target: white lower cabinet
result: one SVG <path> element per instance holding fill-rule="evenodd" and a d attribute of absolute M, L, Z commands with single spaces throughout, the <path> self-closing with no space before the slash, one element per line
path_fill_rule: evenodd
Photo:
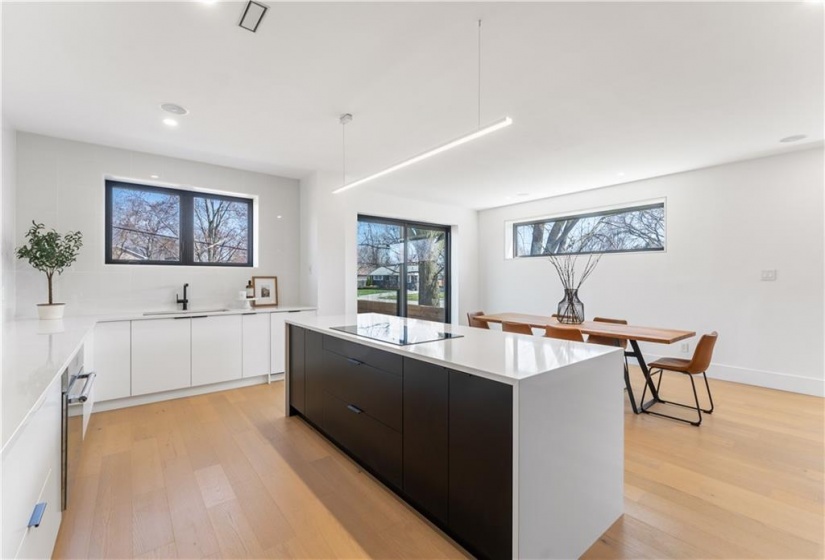
<path fill-rule="evenodd" d="M 131 322 L 131 392 L 133 396 L 184 388 L 192 385 L 191 366 L 191 328 L 192 320 L 188 318 L 175 319 L 140 320 Z"/>
<path fill-rule="evenodd" d="M 61 378 L 58 374 L 28 417 L 2 451 L 2 548 L 0 557 L 5 559 L 20 558 L 47 558 L 51 556 L 61 519 L 61 494 L 60 490 L 61 468 Z M 27 527 L 36 505 L 45 501 L 46 507 L 39 527 Z"/>
<path fill-rule="evenodd" d="M 96 400 L 103 401 L 127 397 L 131 395 L 131 322 L 127 321 L 98 323 L 94 331 L 94 370 L 97 375 L 94 386 L 95 390 Z"/>
<path fill-rule="evenodd" d="M 211 316 L 192 318 L 191 325 L 192 386 L 196 386 L 240 379 L 242 374 L 242 315 L 230 315 L 228 316 Z"/>
<path fill-rule="evenodd" d="M 243 377 L 250 377 L 270 374 L 270 315 L 263 313 L 253 313 L 242 316 L 242 333 L 243 346 L 242 373 Z"/>

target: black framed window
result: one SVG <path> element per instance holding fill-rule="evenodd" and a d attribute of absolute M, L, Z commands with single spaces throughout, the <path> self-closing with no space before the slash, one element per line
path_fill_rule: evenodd
<path fill-rule="evenodd" d="M 253 201 L 249 199 L 108 180 L 105 184 L 106 209 L 105 216 L 106 224 L 105 263 L 110 264 L 141 264 L 223 266 L 253 266 Z"/>
<path fill-rule="evenodd" d="M 358 313 L 370 312 L 449 323 L 451 319 L 450 264 L 451 243 L 449 226 L 359 215 L 358 220 L 357 243 L 358 260 L 357 297 Z"/>
<path fill-rule="evenodd" d="M 567 254 L 610 253 L 652 251 L 664 251 L 666 238 L 664 202 L 560 217 L 513 224 L 513 257 L 528 257 Z"/>

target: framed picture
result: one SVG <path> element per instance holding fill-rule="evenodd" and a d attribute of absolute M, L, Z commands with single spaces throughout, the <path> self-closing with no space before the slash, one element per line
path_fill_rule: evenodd
<path fill-rule="evenodd" d="M 277 277 L 252 276 L 252 280 L 254 291 L 254 298 L 253 305 L 256 307 L 269 307 L 278 305 L 277 283 Z"/>

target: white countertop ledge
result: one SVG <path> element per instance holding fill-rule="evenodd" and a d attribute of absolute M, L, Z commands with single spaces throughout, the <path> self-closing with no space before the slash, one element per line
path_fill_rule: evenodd
<path fill-rule="evenodd" d="M 59 320 L 42 321 L 34 319 L 3 322 L 3 333 L 2 376 L 0 390 L 2 397 L 2 449 L 7 445 L 51 383 L 68 365 L 92 330 L 96 322 L 92 317 L 76 317 Z"/>
<path fill-rule="evenodd" d="M 145 316 L 143 312 L 155 310 L 117 312 L 84 316 L 69 316 L 60 320 L 44 321 L 33 319 L 21 319 L 3 322 L 2 357 L 2 371 L 0 375 L 0 417 L 2 421 L 2 435 L 1 452 L 14 437 L 51 383 L 69 364 L 93 330 L 96 323 L 105 322 L 147 320 L 167 320 L 204 315 L 238 315 L 254 313 L 286 313 L 317 309 L 309 306 L 274 306 L 249 309 L 231 309 L 221 312 L 211 312 L 194 310 L 190 313 Z"/>
<path fill-rule="evenodd" d="M 310 317 L 300 316 L 288 317 L 285 322 L 367 346 L 513 385 L 524 379 L 560 370 L 568 366 L 610 353 L 621 352 L 619 348 L 482 329 L 370 313 L 369 314 Z M 434 326 L 439 330 L 461 335 L 457 338 L 401 346 L 335 330 L 331 328 L 357 324 L 362 325 L 389 323 L 389 328 L 399 330 L 405 326 L 410 330 L 433 330 Z"/>

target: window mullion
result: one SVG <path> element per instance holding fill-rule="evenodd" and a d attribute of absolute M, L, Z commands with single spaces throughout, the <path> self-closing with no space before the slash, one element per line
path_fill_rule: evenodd
<path fill-rule="evenodd" d="M 192 194 L 188 193 L 181 193 L 180 235 L 181 239 L 181 264 L 188 265 L 194 264 L 194 203 Z"/>

